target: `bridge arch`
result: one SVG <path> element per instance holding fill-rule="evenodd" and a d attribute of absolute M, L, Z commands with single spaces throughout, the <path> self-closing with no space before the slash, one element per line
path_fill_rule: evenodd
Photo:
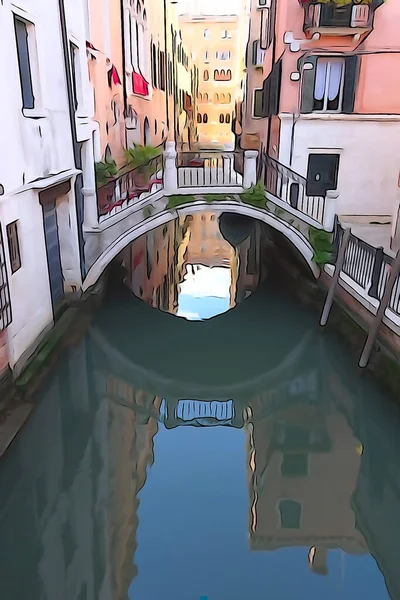
<path fill-rule="evenodd" d="M 143 235 L 162 225 L 166 224 L 182 215 L 204 210 L 205 207 L 224 213 L 234 213 L 258 220 L 271 227 L 284 235 L 297 250 L 304 259 L 314 277 L 318 278 L 320 271 L 319 267 L 312 261 L 314 253 L 313 248 L 303 234 L 294 227 L 270 212 L 235 201 L 226 201 L 209 203 L 201 200 L 181 205 L 179 209 L 168 209 L 164 208 L 154 215 L 129 228 L 126 232 L 120 235 L 102 251 L 100 255 L 91 266 L 81 288 L 86 291 L 95 285 L 107 267 L 118 254 L 128 245 Z"/>

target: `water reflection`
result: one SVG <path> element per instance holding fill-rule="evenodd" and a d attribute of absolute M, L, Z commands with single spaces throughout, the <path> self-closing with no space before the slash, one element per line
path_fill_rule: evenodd
<path fill-rule="evenodd" d="M 261 268 L 261 257 L 266 236 L 261 224 L 254 222 L 250 229 L 244 217 L 234 223 L 229 223 L 229 216 L 218 212 L 201 210 L 181 216 L 175 221 L 159 227 L 135 241 L 121 253 L 119 258 L 126 271 L 125 282 L 136 296 L 153 307 L 189 320 L 206 320 L 228 311 L 253 291 L 265 274 L 265 269 Z M 222 235 L 221 229 L 225 231 L 226 238 L 231 239 L 231 243 Z M 221 220 L 224 226 L 220 227 Z"/>
<path fill-rule="evenodd" d="M 269 278 L 249 299 L 216 318 L 199 324 L 172 317 L 179 311 L 179 297 L 188 264 L 200 265 L 201 246 L 181 246 L 192 221 L 183 220 L 138 241 L 122 259 L 131 266 L 129 285 L 115 284 L 82 341 L 71 347 L 41 393 L 36 410 L 0 467 L 0 598 L 16 600 L 158 600 L 165 597 L 180 600 L 205 596 L 218 599 L 299 598 L 400 599 L 397 556 L 400 549 L 396 526 L 400 514 L 398 429 L 400 416 L 370 381 L 360 378 L 337 343 L 319 332 L 314 319 Z M 261 280 L 260 252 L 251 263 L 251 235 L 240 241 L 243 262 L 237 261 L 238 251 L 229 244 L 232 259 L 230 292 L 235 304 Z M 155 312 L 146 303 L 162 308 Z"/>

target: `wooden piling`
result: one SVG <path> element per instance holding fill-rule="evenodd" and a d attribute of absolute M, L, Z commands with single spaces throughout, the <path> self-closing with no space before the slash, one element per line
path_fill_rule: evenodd
<path fill-rule="evenodd" d="M 343 236 L 340 246 L 334 272 L 331 283 L 320 320 L 320 325 L 324 326 L 327 324 L 330 312 L 333 304 L 336 287 L 337 286 L 341 270 L 344 262 L 347 246 L 350 238 L 351 230 L 350 228 L 345 228 Z"/>
<path fill-rule="evenodd" d="M 378 310 L 369 332 L 364 348 L 359 361 L 359 366 L 364 369 L 367 365 L 376 340 L 381 323 L 387 307 L 390 301 L 393 289 L 400 271 L 400 250 L 399 250 L 392 266 L 390 275 L 385 288 L 383 296 L 380 302 Z"/>

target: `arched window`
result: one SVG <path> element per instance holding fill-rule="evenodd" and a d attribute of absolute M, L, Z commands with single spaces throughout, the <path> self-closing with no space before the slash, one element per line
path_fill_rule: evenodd
<path fill-rule="evenodd" d="M 225 119 L 225 123 L 228 124 L 230 123 L 231 119 L 229 112 L 227 115 L 226 113 Z"/>
<path fill-rule="evenodd" d="M 221 103 L 225 103 L 225 94 L 223 93 L 221 93 L 220 99 Z"/>
<path fill-rule="evenodd" d="M 214 95 L 214 101 L 215 103 L 219 103 L 219 95 L 220 94 L 216 93 Z"/>
<path fill-rule="evenodd" d="M 219 117 L 219 121 L 221 124 L 224 123 L 224 114 L 221 113 Z"/>
<path fill-rule="evenodd" d="M 204 81 L 208 81 L 209 79 L 209 72 L 208 70 L 204 70 L 203 77 Z"/>
<path fill-rule="evenodd" d="M 210 33 L 208 29 L 205 29 L 204 32 L 204 37 L 205 39 L 209 39 L 209 37 Z"/>
<path fill-rule="evenodd" d="M 203 123 L 208 123 L 208 115 L 206 112 L 203 117 Z"/>
<path fill-rule="evenodd" d="M 198 123 L 202 123 L 202 116 L 199 112 L 197 115 L 197 121 Z"/>
<path fill-rule="evenodd" d="M 227 79 L 230 80 L 231 80 L 232 76 L 232 73 L 230 69 L 229 68 L 226 74 Z"/>
<path fill-rule="evenodd" d="M 219 73 L 217 69 L 215 69 L 214 72 L 214 79 L 217 80 L 218 80 Z"/>
<path fill-rule="evenodd" d="M 231 94 L 229 93 L 227 94 L 227 98 L 226 102 L 229 103 L 231 102 Z"/>

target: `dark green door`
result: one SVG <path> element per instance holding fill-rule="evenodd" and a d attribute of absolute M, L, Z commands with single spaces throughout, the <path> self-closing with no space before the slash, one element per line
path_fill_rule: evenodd
<path fill-rule="evenodd" d="M 339 154 L 310 154 L 309 156 L 307 178 L 307 188 L 306 192 L 308 196 L 321 196 L 325 197 L 327 190 L 335 190 L 337 187 L 339 164 Z"/>

